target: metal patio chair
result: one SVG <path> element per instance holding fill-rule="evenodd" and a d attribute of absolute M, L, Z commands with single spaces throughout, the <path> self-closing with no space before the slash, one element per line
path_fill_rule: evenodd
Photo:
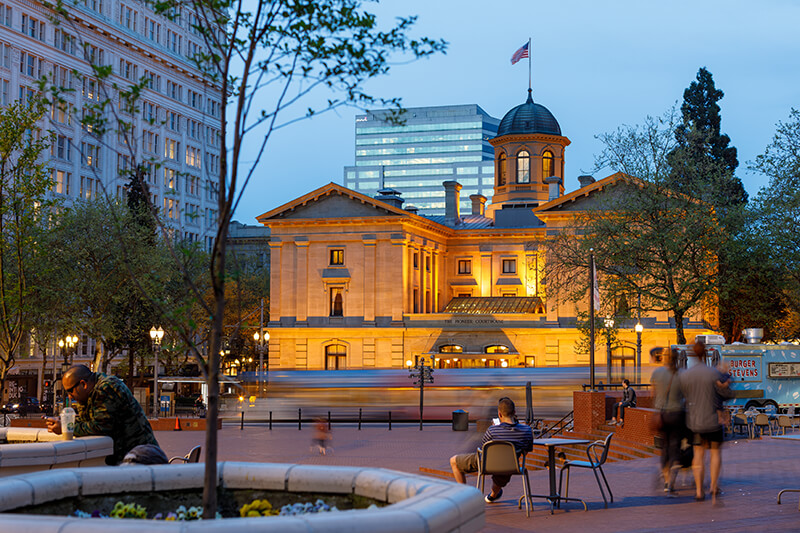
<path fill-rule="evenodd" d="M 599 440 L 592 443 L 588 446 L 586 450 L 588 461 L 584 461 L 578 460 L 568 461 L 563 464 L 559 478 L 559 494 L 568 498 L 569 480 L 569 476 L 571 468 L 584 468 L 591 469 L 594 474 L 604 501 L 605 508 L 607 508 L 609 501 L 613 503 L 613 495 L 605 475 L 602 468 L 607 459 L 611 440 L 614 434 L 610 432 L 604 440 Z M 561 489 L 565 469 L 567 473 L 566 484 L 563 494 Z M 607 499 L 598 472 L 599 471 L 609 495 L 609 499 Z"/>
<path fill-rule="evenodd" d="M 759 429 L 759 436 L 763 436 L 765 426 L 768 430 L 771 437 L 772 435 L 772 429 L 770 424 L 769 415 L 762 413 L 760 413 L 755 416 L 754 428 Z"/>
<path fill-rule="evenodd" d="M 793 429 L 793 421 L 791 416 L 785 415 L 779 415 L 777 423 L 782 435 L 786 435 L 786 429 L 789 428 L 790 430 Z"/>
<path fill-rule="evenodd" d="M 198 463 L 200 458 L 201 450 L 201 446 L 198 445 L 191 449 L 189 453 L 184 456 L 177 456 L 169 459 L 168 463 L 172 464 L 173 462 L 194 463 Z"/>
<path fill-rule="evenodd" d="M 529 478 L 525 464 L 525 454 L 518 458 L 514 444 L 507 441 L 498 441 L 492 440 L 484 444 L 482 448 L 478 450 L 478 464 L 479 468 L 476 486 L 484 493 L 485 475 L 506 475 L 510 476 L 519 475 L 523 477 L 523 494 L 518 503 L 518 508 L 521 508 L 523 498 L 525 500 L 526 508 L 526 517 L 530 517 L 530 507 L 531 507 Z"/>

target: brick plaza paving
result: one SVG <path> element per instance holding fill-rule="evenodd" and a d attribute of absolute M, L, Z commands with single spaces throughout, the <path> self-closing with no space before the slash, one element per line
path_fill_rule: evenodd
<path fill-rule="evenodd" d="M 800 440 L 790 441 L 766 438 L 760 440 L 727 442 L 723 451 L 722 495 L 718 507 L 712 506 L 711 501 L 695 502 L 690 471 L 680 473 L 677 498 L 667 498 L 656 478 L 658 458 L 649 458 L 609 463 L 604 468 L 615 497 L 615 502 L 605 509 L 593 474 L 587 470 L 578 469 L 571 473 L 570 495 L 585 499 L 590 507 L 587 513 L 577 504 L 570 504 L 551 515 L 545 500 L 535 500 L 530 519 L 517 507 L 516 500 L 522 494 L 520 477 L 513 478 L 500 501 L 487 506 L 487 532 L 546 531 L 589 531 L 593 533 L 626 531 L 800 531 L 799 494 L 786 494 L 782 505 L 776 505 L 776 493 L 783 488 L 800 488 Z M 271 432 L 265 425 L 246 425 L 242 431 L 238 425 L 225 424 L 219 434 L 219 461 L 286 462 L 296 463 L 380 467 L 418 473 L 420 466 L 447 472 L 449 455 L 475 450 L 479 437 L 472 424 L 469 432 L 453 432 L 449 426 L 427 426 L 421 433 L 415 425 L 395 425 L 391 432 L 384 426 L 367 425 L 360 431 L 353 425 L 333 427 L 332 453 L 323 457 L 309 448 L 313 432 L 310 424 L 299 431 L 296 426 L 276 425 Z M 168 456 L 183 455 L 194 445 L 203 444 L 205 433 L 194 431 L 169 432 L 160 431 L 155 434 Z M 547 470 L 530 471 L 532 493 L 548 492 Z M 475 477 L 469 476 L 468 482 L 474 484 Z"/>

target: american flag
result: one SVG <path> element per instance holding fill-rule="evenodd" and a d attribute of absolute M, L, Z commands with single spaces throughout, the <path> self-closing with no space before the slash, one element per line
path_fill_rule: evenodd
<path fill-rule="evenodd" d="M 511 59 L 511 64 L 513 65 L 520 61 L 521 59 L 525 58 L 529 58 L 529 42 L 518 49 L 513 55 Z"/>

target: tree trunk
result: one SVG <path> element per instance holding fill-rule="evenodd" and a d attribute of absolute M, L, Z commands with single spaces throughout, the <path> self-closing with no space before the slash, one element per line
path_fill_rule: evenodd
<path fill-rule="evenodd" d="M 683 323 L 684 317 L 684 310 L 673 310 L 673 314 L 676 326 L 676 340 L 677 344 L 681 345 L 686 344 L 686 340 L 685 336 Z"/>
<path fill-rule="evenodd" d="M 203 516 L 207 519 L 212 519 L 216 516 L 217 506 L 217 488 L 218 476 L 217 472 L 218 442 L 217 426 L 219 415 L 219 379 L 220 353 L 223 328 L 225 302 L 224 287 L 225 255 L 227 228 L 223 219 L 223 228 L 220 232 L 223 236 L 218 238 L 217 245 L 219 254 L 215 263 L 214 258 L 211 259 L 211 271 L 215 302 L 215 313 L 213 321 L 210 349 L 207 360 L 208 367 L 207 372 L 208 402 L 206 416 L 206 447 L 203 504 Z"/>

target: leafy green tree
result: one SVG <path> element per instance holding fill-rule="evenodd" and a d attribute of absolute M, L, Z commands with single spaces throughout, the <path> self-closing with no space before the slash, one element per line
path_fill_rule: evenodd
<path fill-rule="evenodd" d="M 30 330 L 33 313 L 29 299 L 35 290 L 35 285 L 31 283 L 32 273 L 36 268 L 38 260 L 45 251 L 40 243 L 54 202 L 47 194 L 53 184 L 50 169 L 43 155 L 50 141 L 43 133 L 39 125 L 46 109 L 41 100 L 35 96 L 25 104 L 19 102 L 0 109 L 0 393 L 3 389 L 8 370 L 14 365 L 16 352 L 23 338 Z"/>
<path fill-rule="evenodd" d="M 697 77 L 684 92 L 684 98 L 681 108 L 681 121 L 674 129 L 676 143 L 667 158 L 670 168 L 669 182 L 678 191 L 701 199 L 713 205 L 720 213 L 726 213 L 729 208 L 746 203 L 748 196 L 741 181 L 735 174 L 738 163 L 736 147 L 730 146 L 730 138 L 721 132 L 721 111 L 718 103 L 724 96 L 724 92 L 716 87 L 711 73 L 704 67 L 699 69 Z"/>
<path fill-rule="evenodd" d="M 748 196 L 741 181 L 735 173 L 738 166 L 737 149 L 730 145 L 730 138 L 721 132 L 721 110 L 718 102 L 724 97 L 724 92 L 716 87 L 711 73 L 704 67 L 699 69 L 696 78 L 685 91 L 681 108 L 681 121 L 675 129 L 676 145 L 667 158 L 671 169 L 670 180 L 675 190 L 698 198 L 714 206 L 716 214 L 728 234 L 725 247 L 721 242 L 716 251 L 718 262 L 717 292 L 720 312 L 719 325 L 725 337 L 732 341 L 740 338 L 742 324 L 751 321 L 754 315 L 769 316 L 776 310 L 768 298 L 751 303 L 750 310 L 741 306 L 742 288 L 745 283 L 769 279 L 765 272 L 758 273 L 762 265 L 753 265 L 748 261 L 750 244 L 748 236 L 743 233 L 747 219 L 746 207 Z"/>
<path fill-rule="evenodd" d="M 726 235 L 711 206 L 688 195 L 675 192 L 670 181 L 671 171 L 667 156 L 673 149 L 674 113 L 670 112 L 660 119 L 648 117 L 642 126 L 624 127 L 598 137 L 604 145 L 604 150 L 596 159 L 596 170 L 608 168 L 620 173 L 616 184 L 600 190 L 584 211 L 576 212 L 571 223 L 548 241 L 546 269 L 548 293 L 562 299 L 586 299 L 590 250 L 594 251 L 603 297 L 608 302 L 616 302 L 631 295 L 641 295 L 641 311 L 669 311 L 675 320 L 677 343 L 685 343 L 684 320 L 692 310 L 708 309 L 715 294 L 717 273 L 715 251 Z"/>
<path fill-rule="evenodd" d="M 762 260 L 773 265 L 779 274 L 780 292 L 791 314 L 796 316 L 800 311 L 800 110 L 792 109 L 788 121 L 778 123 L 775 136 L 763 154 L 759 155 L 751 166 L 752 170 L 762 173 L 769 178 L 769 184 L 761 190 L 755 200 L 753 208 L 754 217 L 750 232 L 757 238 L 761 239 L 769 253 L 762 256 Z M 800 332 L 793 329 L 797 319 L 783 321 L 782 338 L 800 337 Z"/>
<path fill-rule="evenodd" d="M 224 332 L 227 234 L 232 215 L 259 163 L 273 132 L 302 119 L 346 105 L 399 105 L 398 99 L 376 99 L 364 91 L 365 82 L 389 71 L 389 60 L 393 53 L 416 59 L 444 50 L 444 42 L 409 36 L 416 17 L 401 18 L 383 30 L 375 16 L 363 9 L 361 0 L 285 0 L 242 3 L 225 0 L 191 0 L 187 1 L 146 1 L 144 5 L 169 19 L 194 14 L 192 29 L 201 39 L 200 49 L 192 59 L 214 89 L 223 96 L 220 108 L 209 118 L 220 130 L 219 173 L 213 178 L 218 196 L 216 233 L 211 244 L 206 271 L 213 298 L 208 301 L 185 268 L 181 250 L 171 247 L 171 256 L 192 299 L 212 318 L 206 359 L 195 321 L 184 321 L 187 315 L 183 307 L 171 315 L 164 307 L 160 308 L 169 329 L 184 340 L 201 367 L 208 384 L 204 515 L 215 516 L 217 505 L 217 426 L 219 397 L 219 353 Z M 146 81 L 126 88 L 110 82 L 111 67 L 92 65 L 92 76 L 100 82 L 103 99 L 81 119 L 84 127 L 91 126 L 96 133 L 111 132 L 128 139 L 130 166 L 136 168 L 142 160 L 135 150 L 135 123 L 126 116 L 136 116 L 138 97 L 146 91 Z M 71 5 L 59 0 L 53 7 L 61 24 L 72 24 Z M 172 244 L 173 227 L 158 215 L 156 206 L 152 206 L 164 243 Z M 241 159 L 248 137 L 255 137 L 255 153 L 247 153 L 245 159 L 254 161 L 248 165 Z M 81 35 L 84 31 L 73 23 L 74 34 Z M 310 99 L 315 94 L 322 99 Z"/>

